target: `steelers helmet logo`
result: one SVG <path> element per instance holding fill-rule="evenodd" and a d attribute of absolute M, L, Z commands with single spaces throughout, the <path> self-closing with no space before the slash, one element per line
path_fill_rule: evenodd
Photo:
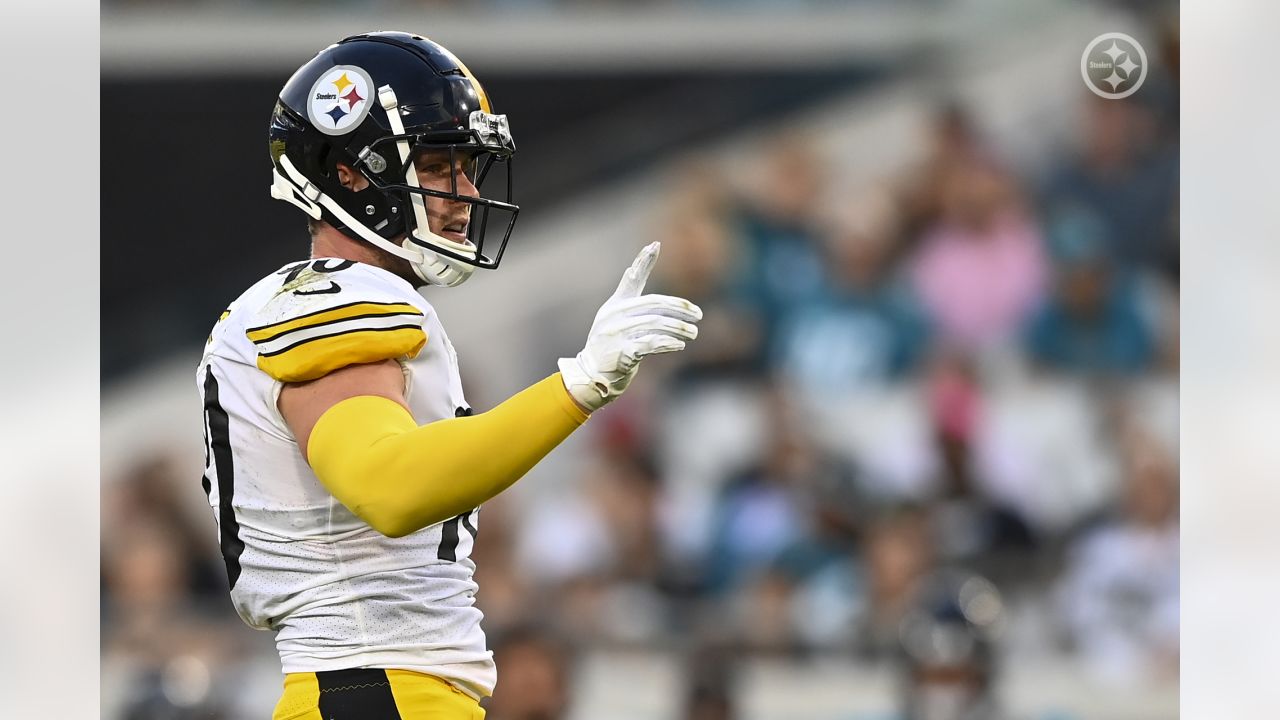
<path fill-rule="evenodd" d="M 309 119 L 316 128 L 329 135 L 341 135 L 360 125 L 370 109 L 373 92 L 373 81 L 363 69 L 353 66 L 335 66 L 319 78 L 312 87 L 307 104 Z"/>
<path fill-rule="evenodd" d="M 1109 99 L 1121 99 L 1133 94 L 1141 87 L 1148 74 L 1148 62 L 1144 48 L 1136 39 L 1124 33 L 1110 32 L 1099 36 L 1089 43 L 1081 57 L 1081 73 L 1087 87 L 1098 96 Z"/>

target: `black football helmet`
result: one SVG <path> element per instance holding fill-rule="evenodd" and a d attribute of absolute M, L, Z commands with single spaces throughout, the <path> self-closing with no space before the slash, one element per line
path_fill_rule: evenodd
<path fill-rule="evenodd" d="M 368 242 L 409 261 L 424 283 L 451 287 L 465 281 L 475 268 L 497 268 L 520 208 L 511 202 L 511 159 L 515 149 L 506 116 L 493 113 L 489 96 L 464 64 L 443 46 L 419 35 L 400 32 L 375 32 L 348 37 L 324 49 L 294 73 L 282 90 L 270 121 L 269 142 L 274 178 L 271 193 L 358 240 Z M 448 152 L 452 169 L 464 165 L 467 178 L 480 194 L 458 193 L 458 177 L 452 171 L 450 191 L 421 187 L 413 160 L 424 151 Z M 431 195 L 471 205 L 464 242 L 434 234 L 427 222 L 426 197 Z M 343 187 L 338 180 L 337 163 L 352 167 L 367 178 L 370 185 L 356 192 Z M 491 214 L 506 219 L 495 248 L 485 244 Z M 485 194 L 495 177 L 502 186 L 496 198 Z"/>

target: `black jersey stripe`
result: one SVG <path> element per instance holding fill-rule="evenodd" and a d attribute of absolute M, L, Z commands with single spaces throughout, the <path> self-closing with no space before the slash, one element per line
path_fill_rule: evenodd
<path fill-rule="evenodd" d="M 461 519 L 462 524 L 471 536 L 473 541 L 474 542 L 478 537 L 477 529 L 472 523 L 470 518 L 475 511 L 474 510 L 463 515 Z"/>
<path fill-rule="evenodd" d="M 260 352 L 259 357 L 271 357 L 283 354 L 308 343 L 345 335 L 363 332 L 386 332 L 407 329 L 415 329 L 422 331 L 421 325 L 415 324 L 405 324 L 381 328 L 359 328 L 327 334 L 299 341 L 280 349 L 269 352 Z"/>
<path fill-rule="evenodd" d="M 293 328 L 262 338 L 252 341 L 256 344 L 260 345 L 274 341 L 291 333 L 346 322 L 365 319 L 404 316 L 423 316 L 422 312 L 416 310 L 379 313 L 370 313 L 328 320 Z"/>
<path fill-rule="evenodd" d="M 470 520 L 471 515 L 477 510 L 473 509 L 443 522 L 441 539 L 437 551 L 437 559 L 444 561 L 457 562 L 457 550 L 460 539 L 460 526 L 465 528 L 475 542 L 477 535 L 477 530 Z"/>
<path fill-rule="evenodd" d="M 239 536 L 240 527 L 236 518 L 233 505 L 234 493 L 234 464 L 230 438 L 228 414 L 220 404 L 219 385 L 212 365 L 207 365 L 204 384 L 204 407 L 208 424 L 208 441 L 216 473 L 219 492 L 218 521 L 220 536 L 220 547 L 226 567 L 230 588 L 234 587 L 241 573 L 240 558 L 246 546 Z"/>
<path fill-rule="evenodd" d="M 411 303 L 405 302 L 384 302 L 365 300 L 361 300 L 333 306 L 291 317 L 287 319 L 260 326 L 246 328 L 245 333 L 261 331 L 310 317 L 358 305 L 393 306 L 406 306 L 413 307 Z"/>
<path fill-rule="evenodd" d="M 448 562 L 456 562 L 456 551 L 459 540 L 459 524 L 462 514 L 443 521 L 441 539 L 437 549 L 437 559 Z"/>

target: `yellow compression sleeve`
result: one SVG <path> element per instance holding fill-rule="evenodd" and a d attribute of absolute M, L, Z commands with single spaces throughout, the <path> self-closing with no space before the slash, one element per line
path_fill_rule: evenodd
<path fill-rule="evenodd" d="M 575 404 L 557 373 L 516 394 L 488 412 L 433 422 L 419 427 L 406 408 L 384 397 L 360 396 L 344 400 L 327 409 L 314 426 L 306 449 L 310 465 L 322 483 L 338 500 L 377 531 L 396 538 L 473 509 L 514 483 L 586 420 L 588 415 Z"/>

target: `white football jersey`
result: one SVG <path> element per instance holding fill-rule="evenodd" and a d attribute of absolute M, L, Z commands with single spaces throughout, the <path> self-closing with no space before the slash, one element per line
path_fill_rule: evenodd
<path fill-rule="evenodd" d="M 206 443 L 205 488 L 216 518 L 234 606 L 248 625 L 275 632 L 284 672 L 309 672 L 363 667 L 408 669 L 443 677 L 478 698 L 492 693 L 496 672 L 480 626 L 481 613 L 474 605 L 474 565 L 470 557 L 478 525 L 478 509 L 397 539 L 376 532 L 333 497 L 317 479 L 276 406 L 283 382 L 309 380 L 346 365 L 395 358 L 403 364 L 409 408 L 419 425 L 471 413 L 464 398 L 455 353 L 431 305 L 406 281 L 382 269 L 348 260 L 318 259 L 290 264 L 253 285 L 224 312 L 211 334 L 196 376 L 204 404 Z"/>

